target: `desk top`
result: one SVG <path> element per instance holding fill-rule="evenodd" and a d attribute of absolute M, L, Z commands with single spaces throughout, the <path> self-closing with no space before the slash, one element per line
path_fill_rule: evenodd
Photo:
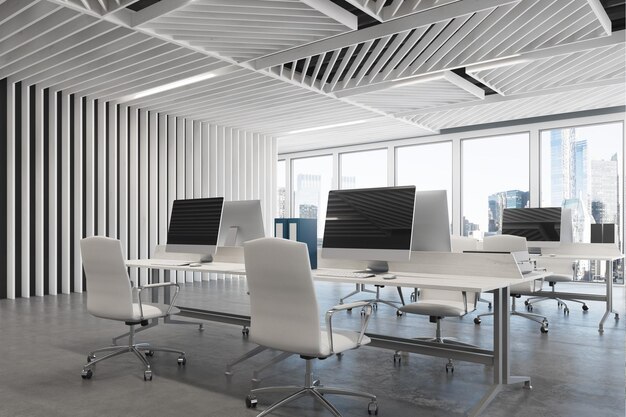
<path fill-rule="evenodd" d="M 186 265 L 182 266 L 159 264 L 159 259 L 136 259 L 134 260 L 127 260 L 126 265 L 130 267 L 148 268 L 153 269 L 182 271 L 212 273 L 224 273 L 241 275 L 245 275 L 245 266 L 241 263 L 216 262 L 204 263 L 200 266 L 193 266 Z"/>
<path fill-rule="evenodd" d="M 538 271 L 522 275 L 516 278 L 504 277 L 480 277 L 468 275 L 441 274 L 418 272 L 396 272 L 390 271 L 389 274 L 397 275 L 395 279 L 389 280 L 383 279 L 381 275 L 368 278 L 359 278 L 324 276 L 320 274 L 336 271 L 346 272 L 346 269 L 337 269 L 323 268 L 311 271 L 315 280 L 331 282 L 395 286 L 473 292 L 484 292 L 506 287 L 512 284 L 535 280 L 547 276 L 547 272 Z M 241 275 L 245 275 L 245 264 L 237 263 L 215 262 L 205 263 L 197 267 L 158 264 L 158 260 L 146 259 L 126 261 L 127 266 L 153 269 L 213 273 L 223 273 Z"/>
<path fill-rule="evenodd" d="M 616 244 L 588 243 L 562 243 L 559 247 L 551 248 L 544 248 L 540 257 L 550 259 L 548 258 L 575 260 L 581 259 L 586 260 L 613 261 L 624 258 L 624 254 L 622 254 Z"/>

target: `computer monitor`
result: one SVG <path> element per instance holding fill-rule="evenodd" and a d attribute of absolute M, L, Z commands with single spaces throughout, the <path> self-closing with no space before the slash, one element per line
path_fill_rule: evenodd
<path fill-rule="evenodd" d="M 368 268 L 376 272 L 385 272 L 387 267 L 386 261 L 407 261 L 410 256 L 415 194 L 415 186 L 339 190 L 334 190 L 329 193 L 321 257 L 369 261 Z"/>
<path fill-rule="evenodd" d="M 217 246 L 223 205 L 223 197 L 215 197 L 213 198 L 206 198 L 175 200 L 172 207 L 167 238 L 166 252 L 175 253 L 183 253 L 195 255 L 200 255 L 200 259 L 189 259 L 195 261 L 210 262 Z"/>
<path fill-rule="evenodd" d="M 255 239 L 265 237 L 265 231 L 261 207 L 260 200 L 246 200 L 242 201 L 230 201 L 224 202 L 218 241 L 218 246 L 242 246 L 244 242 Z"/>
<path fill-rule="evenodd" d="M 430 190 L 426 191 L 417 191 L 415 197 L 414 213 L 411 251 L 428 251 L 451 252 L 450 224 L 448 213 L 447 194 L 446 190 Z"/>
<path fill-rule="evenodd" d="M 530 247 L 556 247 L 562 242 L 572 242 L 572 223 L 571 210 L 559 207 L 543 207 L 541 208 L 506 208 L 503 210 L 502 227 L 502 234 L 507 234 L 525 237 Z"/>

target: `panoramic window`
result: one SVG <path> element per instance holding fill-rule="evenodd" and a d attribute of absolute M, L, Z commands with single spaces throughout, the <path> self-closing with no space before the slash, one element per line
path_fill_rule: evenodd
<path fill-rule="evenodd" d="M 435 190 L 447 190 L 449 218 L 452 222 L 451 214 L 452 210 L 452 142 L 442 142 L 410 146 L 405 146 L 396 148 L 396 185 L 415 185 L 418 191 Z"/>
<path fill-rule="evenodd" d="M 340 188 L 345 189 L 361 188 L 382 187 L 387 186 L 387 149 L 380 149 L 369 151 L 353 152 L 340 154 L 340 171 L 341 175 Z"/>
<path fill-rule="evenodd" d="M 287 182 L 286 161 L 284 160 L 278 160 L 277 165 L 277 218 L 284 218 L 289 216 L 288 211 L 286 205 L 286 186 Z"/>
<path fill-rule="evenodd" d="M 570 127 L 541 131 L 541 178 L 540 201 L 542 207 L 563 207 L 571 209 L 573 242 L 592 242 L 591 235 L 592 224 L 616 225 L 609 230 L 613 230 L 611 238 L 621 246 L 622 231 L 620 208 L 624 197 L 620 195 L 622 182 L 623 128 L 622 122 L 605 124 Z M 605 272 L 603 263 L 578 262 L 576 278 L 587 281 L 604 281 Z M 618 262 L 614 271 L 614 280 L 623 282 L 622 263 Z"/>
<path fill-rule="evenodd" d="M 464 236 L 473 236 L 477 238 L 501 233 L 502 212 L 504 208 L 517 208 L 529 206 L 529 133 L 521 133 L 493 137 L 463 140 L 461 144 L 462 170 L 462 230 Z"/>
<path fill-rule="evenodd" d="M 318 243 L 323 235 L 323 232 L 328 195 L 332 185 L 333 159 L 331 154 L 326 156 L 292 159 L 292 194 L 293 198 L 292 207 L 292 216 L 302 218 L 317 218 L 318 234 Z"/>

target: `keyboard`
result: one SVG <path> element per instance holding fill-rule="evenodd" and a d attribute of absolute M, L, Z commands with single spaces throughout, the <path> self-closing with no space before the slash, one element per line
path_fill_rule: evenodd
<path fill-rule="evenodd" d="M 190 264 L 191 263 L 190 261 L 178 260 L 153 259 L 152 262 L 154 265 L 161 266 L 186 266 Z"/>
<path fill-rule="evenodd" d="M 367 278 L 374 277 L 375 274 L 367 272 L 362 272 L 340 271 L 323 271 L 325 272 L 320 272 L 315 275 L 322 276 L 334 277 L 343 278 Z"/>

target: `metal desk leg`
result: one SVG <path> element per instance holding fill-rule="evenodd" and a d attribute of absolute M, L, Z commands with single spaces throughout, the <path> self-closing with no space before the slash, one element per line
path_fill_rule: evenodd
<path fill-rule="evenodd" d="M 164 323 L 169 324 L 198 325 L 198 330 L 203 332 L 204 328 L 203 323 L 199 322 L 192 322 L 173 319 L 169 316 L 164 317 Z M 164 303 L 169 304 L 170 302 L 170 287 L 164 287 Z M 171 277 L 170 276 L 170 270 L 164 270 L 164 282 L 170 282 Z"/>
<path fill-rule="evenodd" d="M 506 385 L 511 384 L 524 383 L 524 388 L 531 389 L 531 380 L 529 376 L 514 376 L 510 375 L 510 301 L 509 287 L 494 290 L 493 303 L 494 320 L 493 349 L 494 360 L 493 367 L 493 383 L 487 392 L 473 409 L 469 412 L 468 416 L 472 417 L 479 416 L 501 390 Z"/>
<path fill-rule="evenodd" d="M 604 323 L 608 317 L 611 313 L 615 314 L 615 319 L 619 321 L 619 314 L 613 307 L 613 260 L 607 260 L 607 276 L 605 276 L 606 288 L 606 309 L 604 315 L 600 321 L 598 330 L 601 335 L 604 331 Z"/>

